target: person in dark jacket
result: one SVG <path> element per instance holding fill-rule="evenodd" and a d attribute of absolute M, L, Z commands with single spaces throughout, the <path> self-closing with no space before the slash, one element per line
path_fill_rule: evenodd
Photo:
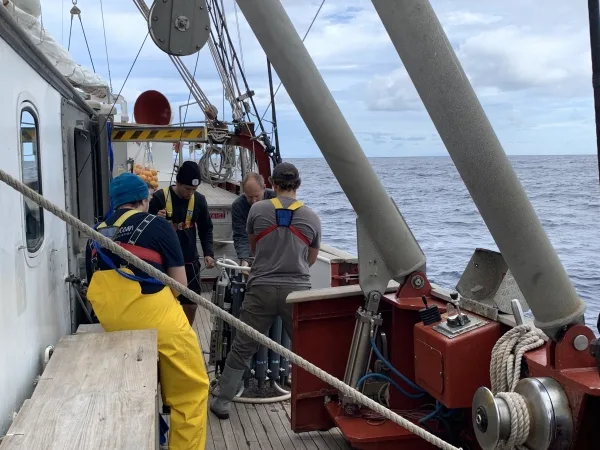
<path fill-rule="evenodd" d="M 239 260 L 242 266 L 248 266 L 251 256 L 249 243 L 246 228 L 247 220 L 251 206 L 255 203 L 264 199 L 270 199 L 276 197 L 276 193 L 273 190 L 265 189 L 265 183 L 262 175 L 254 172 L 249 172 L 243 178 L 241 184 L 243 192 L 232 204 L 232 225 L 234 246 Z"/>
<path fill-rule="evenodd" d="M 155 192 L 149 206 L 149 212 L 167 219 L 173 226 L 178 236 L 184 259 L 189 289 L 200 294 L 201 292 L 200 275 L 202 270 L 196 243 L 196 233 L 200 240 L 203 252 L 205 267 L 210 268 L 214 267 L 213 236 L 213 225 L 210 216 L 206 199 L 202 194 L 196 192 L 201 181 L 199 168 L 196 162 L 187 161 L 182 164 L 177 173 L 175 185 Z M 197 304 L 180 294 L 179 299 L 191 325 L 193 325 Z"/>

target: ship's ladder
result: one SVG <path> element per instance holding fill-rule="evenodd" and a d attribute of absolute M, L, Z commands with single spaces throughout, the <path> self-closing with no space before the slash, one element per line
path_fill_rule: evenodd
<path fill-rule="evenodd" d="M 209 300 L 194 292 L 117 244 L 53 203 L 4 171 L 0 168 L 0 180 L 25 196 L 75 229 L 83 233 L 126 261 L 188 298 L 237 329 L 241 332 L 251 337 L 260 344 L 288 359 L 289 361 L 337 389 L 346 396 L 357 403 L 367 407 L 384 417 L 443 450 L 461 450 L 389 409 L 371 399 L 352 387 L 262 334 L 217 306 Z"/>

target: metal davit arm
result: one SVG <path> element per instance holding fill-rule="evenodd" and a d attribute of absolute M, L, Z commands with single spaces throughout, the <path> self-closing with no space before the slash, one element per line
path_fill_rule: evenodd
<path fill-rule="evenodd" d="M 579 298 L 548 238 L 513 169 L 428 0 L 372 0 L 374 5 L 451 157 L 533 313 L 536 325 L 555 340 L 560 328 L 582 320 L 586 306 Z"/>
<path fill-rule="evenodd" d="M 362 150 L 280 2 L 276 0 L 236 0 L 241 10 L 273 66 L 331 169 L 383 258 L 393 278 L 400 282 L 404 276 L 425 266 L 425 256 L 397 208 L 389 197 Z"/>

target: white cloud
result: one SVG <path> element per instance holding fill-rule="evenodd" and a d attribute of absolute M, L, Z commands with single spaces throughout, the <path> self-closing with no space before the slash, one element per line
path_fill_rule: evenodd
<path fill-rule="evenodd" d="M 432 0 L 433 5 L 485 109 L 509 153 L 591 152 L 595 149 L 586 8 L 577 2 L 523 0 L 519 2 L 456 0 Z M 445 150 L 372 5 L 371 0 L 327 0 L 306 41 L 307 48 L 348 121 L 369 155 L 444 154 Z M 108 47 L 114 88 L 119 90 L 146 33 L 146 24 L 132 1 L 103 0 Z M 168 58 L 149 39 L 123 90 L 132 108 L 136 97 L 146 89 L 162 90 L 175 105 L 185 102 L 190 94 Z M 284 155 L 317 155 L 318 151 L 283 86 L 277 98 L 280 139 Z M 261 116 L 269 101 L 265 56 L 242 14 L 238 11 L 245 71 Z M 97 72 L 108 79 L 99 2 L 80 0 L 79 5 Z M 62 34 L 65 47 L 68 37 L 71 1 L 42 0 L 44 25 L 60 42 Z M 197 75 L 201 86 L 215 105 L 222 109 L 222 92 L 212 58 L 206 46 L 200 53 Z M 299 34 L 303 36 L 322 0 L 284 0 L 283 4 Z M 78 22 L 74 20 L 71 52 L 79 63 L 89 66 L 89 59 Z M 231 35 L 239 54 L 236 19 L 232 0 L 225 0 L 226 15 Z M 191 71 L 197 57 L 183 58 Z M 190 115 L 199 117 L 199 111 L 190 109 Z"/>

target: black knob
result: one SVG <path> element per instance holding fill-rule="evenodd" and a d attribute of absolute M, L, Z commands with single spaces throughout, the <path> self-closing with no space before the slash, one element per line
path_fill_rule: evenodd
<path fill-rule="evenodd" d="M 456 292 L 454 292 L 450 294 L 450 298 L 455 301 L 458 299 L 458 293 Z"/>
<path fill-rule="evenodd" d="M 428 307 L 427 300 L 425 296 L 422 296 L 421 299 L 426 308 Z"/>

